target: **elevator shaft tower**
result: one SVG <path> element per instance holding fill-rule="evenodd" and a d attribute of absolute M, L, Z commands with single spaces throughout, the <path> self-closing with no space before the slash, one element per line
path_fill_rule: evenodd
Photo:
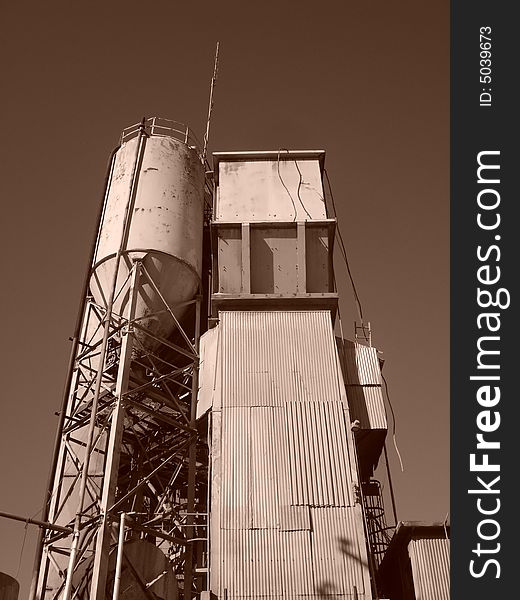
<path fill-rule="evenodd" d="M 215 202 L 211 226 L 213 255 L 211 307 L 214 327 L 202 337 L 200 412 L 204 409 L 211 413 L 210 590 L 219 599 L 241 598 L 372 599 L 375 593 L 374 565 L 361 485 L 374 471 L 386 432 L 379 363 L 375 348 L 335 338 L 334 327 L 338 303 L 333 271 L 333 245 L 337 220 L 328 214 L 323 184 L 324 151 L 215 152 L 214 156 Z M 359 452 L 351 425 L 356 420 L 370 448 L 372 452 Z"/>

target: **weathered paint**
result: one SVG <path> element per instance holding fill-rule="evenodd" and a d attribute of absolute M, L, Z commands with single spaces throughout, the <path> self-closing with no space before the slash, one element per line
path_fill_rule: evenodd
<path fill-rule="evenodd" d="M 132 182 L 137 183 L 135 199 L 129 206 L 130 223 L 127 238 L 123 243 L 124 256 L 118 272 L 117 289 L 122 285 L 127 276 L 133 260 L 140 259 L 151 278 L 168 304 L 180 319 L 185 309 L 174 309 L 175 305 L 193 298 L 199 286 L 202 260 L 203 207 L 204 169 L 196 151 L 178 140 L 165 136 L 151 136 L 144 140 L 144 151 L 137 137 L 122 144 L 121 148 L 117 151 L 98 240 L 91 286 L 92 293 L 99 304 L 105 304 L 110 293 L 116 261 L 115 256 L 121 244 L 125 211 L 129 202 Z M 144 281 L 138 303 L 136 316 L 141 317 L 164 309 L 164 305 L 151 285 Z M 145 324 L 157 334 L 167 338 L 173 327 L 173 322 L 167 313 L 153 317 L 155 323 Z M 127 296 L 122 294 L 115 303 L 115 312 L 120 312 Z"/>
<path fill-rule="evenodd" d="M 323 151 L 307 152 L 280 152 L 256 153 L 253 157 L 245 153 L 214 153 L 217 171 L 217 194 L 214 220 L 227 222 L 282 221 L 301 221 L 326 218 L 326 211 L 320 163 L 323 159 Z"/>

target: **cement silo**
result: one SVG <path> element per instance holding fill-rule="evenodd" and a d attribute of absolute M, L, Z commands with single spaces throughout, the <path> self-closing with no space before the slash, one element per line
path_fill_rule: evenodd
<path fill-rule="evenodd" d="M 137 300 L 136 317 L 151 333 L 167 338 L 175 327 L 170 315 L 164 311 L 164 303 L 171 307 L 179 320 L 186 311 L 186 302 L 192 300 L 200 287 L 202 260 L 203 205 L 204 199 L 204 168 L 196 148 L 168 135 L 157 135 L 157 128 L 152 126 L 152 135 L 142 134 L 124 141 L 116 153 L 98 239 L 90 285 L 94 300 L 100 305 L 104 305 L 113 285 L 118 289 L 128 277 L 133 263 L 140 260 L 147 279 Z M 115 298 L 113 310 L 119 314 L 127 298 L 120 296 Z"/>
<path fill-rule="evenodd" d="M 46 504 L 47 531 L 39 539 L 31 598 L 112 598 L 112 587 L 120 598 L 147 598 L 151 594 L 164 600 L 177 600 L 178 579 L 182 585 L 185 571 L 192 572 L 192 547 L 187 538 L 197 536 L 205 518 L 193 516 L 198 496 L 205 497 L 207 485 L 194 482 L 194 471 L 199 460 L 194 395 L 197 391 L 198 345 L 201 324 L 203 219 L 209 198 L 205 164 L 190 129 L 178 123 L 153 117 L 125 130 L 109 164 L 105 193 L 80 315 L 76 330 Z"/>

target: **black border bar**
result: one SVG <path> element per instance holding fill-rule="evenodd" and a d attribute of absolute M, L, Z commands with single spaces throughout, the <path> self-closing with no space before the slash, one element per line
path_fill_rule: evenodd
<path fill-rule="evenodd" d="M 520 344 L 518 301 L 520 222 L 518 218 L 520 165 L 518 148 L 520 109 L 516 93 L 520 52 L 516 42 L 520 37 L 517 31 L 520 26 L 513 15 L 514 2 L 452 1 L 451 11 L 451 376 L 451 597 L 455 599 L 487 600 L 518 596 L 520 563 L 517 547 L 520 541 L 520 495 L 516 490 L 520 477 L 520 428 L 517 348 Z"/>

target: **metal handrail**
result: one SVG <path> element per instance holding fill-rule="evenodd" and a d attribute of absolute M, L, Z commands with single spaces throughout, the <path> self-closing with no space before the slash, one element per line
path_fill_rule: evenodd
<path fill-rule="evenodd" d="M 202 154 L 201 149 L 202 146 L 192 129 L 180 122 L 160 117 L 149 117 L 124 129 L 120 137 L 120 145 L 138 136 L 139 132 L 143 129 L 147 135 L 170 137 L 182 142 L 191 148 L 195 150 L 205 169 L 206 173 L 210 173 L 212 169 L 209 163 Z M 212 205 L 211 201 L 213 194 L 213 189 L 211 179 L 206 174 L 204 186 L 204 200 L 206 220 L 211 219 L 212 209 Z"/>
<path fill-rule="evenodd" d="M 150 135 L 170 137 L 176 139 L 197 150 L 198 154 L 202 161 L 201 149 L 201 145 L 195 134 L 188 126 L 183 123 L 160 117 L 149 117 L 124 129 L 121 135 L 120 142 L 121 144 L 137 136 L 140 130 L 144 127 L 145 132 Z"/>

